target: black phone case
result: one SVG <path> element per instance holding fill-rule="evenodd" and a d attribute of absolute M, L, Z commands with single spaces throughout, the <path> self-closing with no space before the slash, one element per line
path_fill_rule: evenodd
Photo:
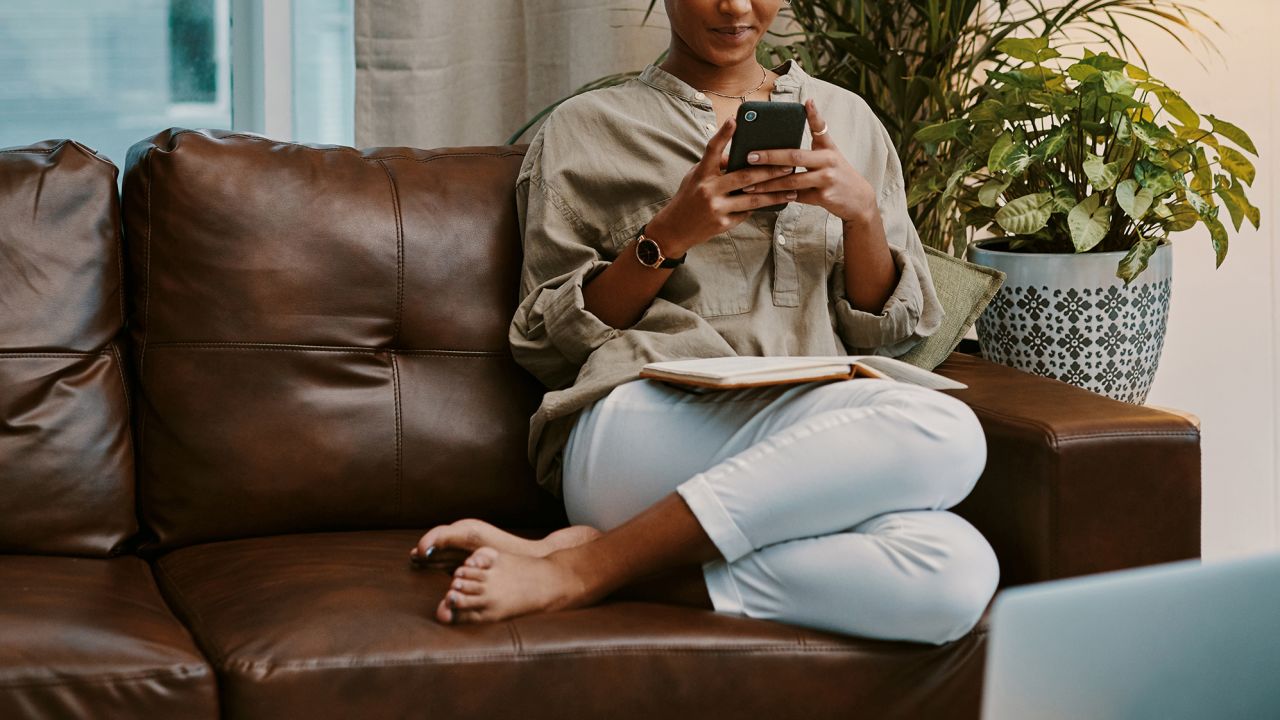
<path fill-rule="evenodd" d="M 726 173 L 748 167 L 747 156 L 751 151 L 785 148 L 800 148 L 803 137 L 804 128 L 807 123 L 807 113 L 803 104 L 793 102 L 749 101 L 741 104 L 738 109 L 734 134 L 731 143 Z M 755 209 L 759 211 L 772 211 L 784 209 L 785 203 Z M 746 114 L 751 111 L 755 112 L 754 120 L 745 120 Z M 729 192 L 732 196 L 743 192 L 741 188 Z"/>

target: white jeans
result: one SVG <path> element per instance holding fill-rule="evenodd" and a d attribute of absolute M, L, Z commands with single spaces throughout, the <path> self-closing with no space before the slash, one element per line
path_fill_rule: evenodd
<path fill-rule="evenodd" d="M 702 565 L 714 610 L 865 637 L 944 644 L 971 630 L 996 590 L 999 574 L 997 559 L 986 539 L 966 520 L 946 510 L 961 501 L 974 486 L 986 462 L 986 440 L 975 414 L 956 397 L 910 384 L 866 378 L 853 380 L 752 388 L 695 394 L 647 378 L 626 383 L 584 410 L 574 426 L 565 451 L 563 491 L 568 520 L 607 531 L 623 523 L 673 490 L 681 495 L 723 556 Z"/>

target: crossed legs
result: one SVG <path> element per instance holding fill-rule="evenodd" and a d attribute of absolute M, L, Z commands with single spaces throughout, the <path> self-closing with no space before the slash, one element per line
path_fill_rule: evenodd
<path fill-rule="evenodd" d="M 627 383 L 583 413 L 566 450 L 564 495 L 570 520 L 604 532 L 548 551 L 543 557 L 500 547 L 502 539 L 474 550 L 436 612 L 441 621 L 482 621 L 591 604 L 628 585 L 674 568 L 698 566 L 704 578 L 708 603 L 718 611 L 775 619 L 849 634 L 940 643 L 967 633 L 994 592 L 999 568 L 983 537 L 960 517 L 945 511 L 967 495 L 986 461 L 981 428 L 966 405 L 941 393 L 887 381 L 858 380 L 825 384 L 766 388 L 693 395 L 650 381 Z M 450 535 L 443 525 L 422 539 L 437 541 Z"/>

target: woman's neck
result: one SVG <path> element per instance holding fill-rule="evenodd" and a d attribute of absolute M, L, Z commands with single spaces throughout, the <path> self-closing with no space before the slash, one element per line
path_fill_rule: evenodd
<path fill-rule="evenodd" d="M 712 64 L 685 53 L 677 52 L 674 48 L 665 61 L 659 67 L 695 88 L 704 91 L 708 90 L 729 95 L 750 94 L 764 80 L 777 75 L 766 70 L 752 57 L 732 66 L 723 67 Z"/>

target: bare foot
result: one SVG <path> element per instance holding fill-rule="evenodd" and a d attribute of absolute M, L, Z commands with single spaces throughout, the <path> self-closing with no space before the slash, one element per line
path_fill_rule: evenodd
<path fill-rule="evenodd" d="M 601 534 L 600 530 L 584 525 L 577 525 L 557 530 L 539 540 L 532 540 L 514 535 L 481 520 L 468 518 L 446 525 L 437 526 L 428 531 L 410 552 L 411 558 L 429 559 L 434 552 L 446 548 L 462 550 L 470 552 L 486 546 L 502 552 L 535 557 L 544 557 L 555 551 L 577 546 L 593 540 Z"/>
<path fill-rule="evenodd" d="M 589 581 L 559 554 L 552 557 L 534 557 L 502 552 L 490 547 L 480 547 L 455 572 L 449 589 L 437 608 L 437 620 L 446 624 L 489 622 L 537 612 L 547 612 L 586 606 L 599 601 L 598 592 L 591 590 Z"/>

